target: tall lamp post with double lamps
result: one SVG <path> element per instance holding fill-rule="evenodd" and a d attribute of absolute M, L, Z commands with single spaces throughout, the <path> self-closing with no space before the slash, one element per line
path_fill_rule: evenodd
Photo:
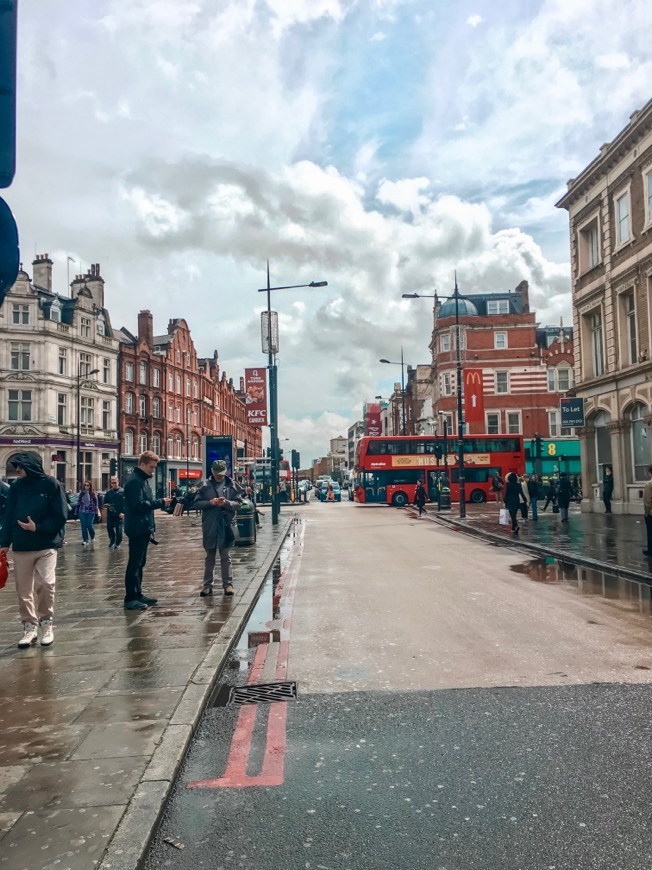
<path fill-rule="evenodd" d="M 440 297 L 436 294 L 403 293 L 401 297 L 407 299 L 428 298 L 448 300 L 453 299 L 455 304 L 456 349 L 457 395 L 458 431 L 458 458 L 459 492 L 460 503 L 459 508 L 459 517 L 463 519 L 466 515 L 465 477 L 464 454 L 464 417 L 461 356 L 459 313 L 459 301 L 462 297 L 458 288 L 456 276 L 454 291 L 451 297 Z"/>
<path fill-rule="evenodd" d="M 275 357 L 279 349 L 278 320 L 275 316 L 275 330 L 272 329 L 272 313 L 277 314 L 271 311 L 271 292 L 277 290 L 327 286 L 328 281 L 314 281 L 306 284 L 271 287 L 270 280 L 269 261 L 267 261 L 267 286 L 257 290 L 267 294 L 267 311 L 262 313 L 261 318 L 263 353 L 267 351 L 268 357 L 270 407 L 270 417 L 269 421 L 271 457 L 271 489 L 272 525 L 278 525 L 279 509 L 279 461 L 278 416 L 277 369 Z"/>
<path fill-rule="evenodd" d="M 406 436 L 406 418 L 405 395 L 404 363 L 403 348 L 401 345 L 401 358 L 400 362 L 394 362 L 384 358 L 379 360 L 379 362 L 384 364 L 399 365 L 401 366 L 401 387 L 402 409 L 402 419 L 401 434 Z"/>

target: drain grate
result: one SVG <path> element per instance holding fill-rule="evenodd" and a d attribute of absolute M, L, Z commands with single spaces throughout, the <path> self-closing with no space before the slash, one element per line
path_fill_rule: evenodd
<path fill-rule="evenodd" d="M 270 703 L 280 701 L 288 701 L 297 697 L 297 686 L 296 682 L 274 682 L 276 683 L 258 684 L 254 684 L 242 686 L 237 686 L 232 688 L 229 700 L 229 704 L 236 705 L 259 703 Z"/>

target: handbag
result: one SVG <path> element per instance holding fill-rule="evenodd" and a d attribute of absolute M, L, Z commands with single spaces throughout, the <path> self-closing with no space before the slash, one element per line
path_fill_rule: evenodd
<path fill-rule="evenodd" d="M 7 555 L 4 551 L 0 553 L 0 589 L 4 588 L 8 579 L 9 573 L 7 559 Z"/>
<path fill-rule="evenodd" d="M 552 507 L 552 513 L 554 514 L 558 514 L 560 511 L 559 505 L 555 503 Z"/>
<path fill-rule="evenodd" d="M 510 517 L 509 512 L 507 508 L 501 508 L 499 512 L 499 525 L 509 525 L 510 521 Z"/>

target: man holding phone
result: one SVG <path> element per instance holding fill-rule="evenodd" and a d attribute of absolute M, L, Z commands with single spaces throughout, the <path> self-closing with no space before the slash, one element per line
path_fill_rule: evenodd
<path fill-rule="evenodd" d="M 200 595 L 204 597 L 213 595 L 213 576 L 217 555 L 219 552 L 222 584 L 225 596 L 233 596 L 232 570 L 230 550 L 234 543 L 236 535 L 233 527 L 238 509 L 242 502 L 241 490 L 226 473 L 227 469 L 225 460 L 215 460 L 211 467 L 211 477 L 202 485 L 193 503 L 193 507 L 202 512 L 202 532 L 203 546 L 206 552 L 203 585 Z"/>
<path fill-rule="evenodd" d="M 145 596 L 142 592 L 143 569 L 146 563 L 147 552 L 150 541 L 157 543 L 152 537 L 155 530 L 154 510 L 166 508 L 170 504 L 171 498 L 155 499 L 149 483 L 159 461 L 159 457 L 151 451 L 145 451 L 140 455 L 137 467 L 133 470 L 124 490 L 125 533 L 129 540 L 129 554 L 125 577 L 125 590 L 124 609 L 141 611 L 157 604 L 157 599 Z"/>

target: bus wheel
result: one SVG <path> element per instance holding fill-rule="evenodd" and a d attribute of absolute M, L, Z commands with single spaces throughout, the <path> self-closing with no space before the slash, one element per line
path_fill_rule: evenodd
<path fill-rule="evenodd" d="M 392 501 L 392 505 L 398 507 L 405 507 L 408 501 L 406 494 L 402 492 L 398 492 L 393 495 Z"/>
<path fill-rule="evenodd" d="M 486 502 L 486 497 L 485 493 L 481 490 L 476 489 L 471 492 L 470 499 L 470 503 L 480 504 Z"/>

